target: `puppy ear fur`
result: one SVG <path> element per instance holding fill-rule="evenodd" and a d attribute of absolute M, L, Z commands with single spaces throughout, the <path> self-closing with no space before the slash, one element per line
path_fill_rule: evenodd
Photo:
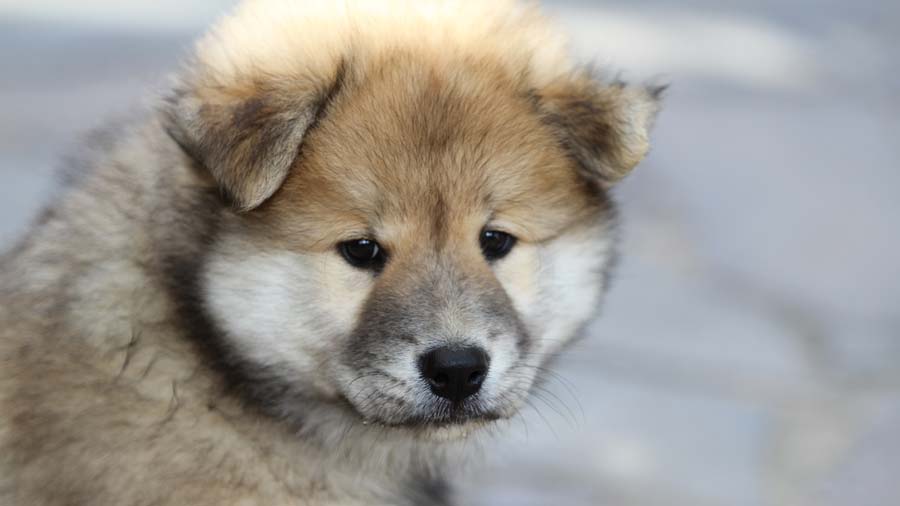
<path fill-rule="evenodd" d="M 293 81 L 282 90 L 273 85 L 266 88 L 251 85 L 225 87 L 214 83 L 183 81 L 167 99 L 163 112 L 168 133 L 184 151 L 209 172 L 232 207 L 239 212 L 246 212 L 256 208 L 272 196 L 282 185 L 297 157 L 305 134 L 318 120 L 329 103 L 340 89 L 344 71 L 341 64 L 332 76 Z"/>
<path fill-rule="evenodd" d="M 642 160 L 649 150 L 649 133 L 660 107 L 660 97 L 667 86 L 649 87 L 631 87 L 619 81 L 604 83 L 585 71 L 574 76 L 552 83 L 538 93 L 539 106 L 543 112 L 545 121 L 557 130 L 561 143 L 577 163 L 584 176 L 604 187 L 609 187 L 622 179 Z"/>

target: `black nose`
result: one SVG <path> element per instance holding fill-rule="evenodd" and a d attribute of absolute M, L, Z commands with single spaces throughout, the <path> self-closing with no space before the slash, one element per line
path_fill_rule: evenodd
<path fill-rule="evenodd" d="M 419 358 L 419 369 L 435 395 L 445 398 L 454 402 L 459 402 L 479 391 L 488 371 L 489 357 L 485 351 L 478 347 L 458 348 L 443 347 L 432 350 Z"/>

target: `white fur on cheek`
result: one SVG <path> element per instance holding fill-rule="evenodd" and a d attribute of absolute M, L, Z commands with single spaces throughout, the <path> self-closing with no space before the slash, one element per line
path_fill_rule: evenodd
<path fill-rule="evenodd" d="M 541 266 L 537 282 L 540 286 L 540 305 L 529 315 L 542 329 L 539 341 L 539 353 L 551 355 L 559 351 L 574 335 L 578 329 L 598 313 L 603 292 L 603 271 L 611 259 L 612 239 L 606 230 L 587 229 L 577 233 L 563 235 L 545 246 L 540 250 Z"/>
<path fill-rule="evenodd" d="M 520 244 L 511 255 L 498 264 L 497 275 L 536 342 L 534 353 L 549 354 L 559 351 L 574 335 L 579 328 L 597 313 L 603 289 L 602 271 L 611 258 L 612 241 L 609 232 L 602 227 L 586 229 L 561 236 L 545 244 Z"/>
<path fill-rule="evenodd" d="M 238 247 L 234 254 L 213 255 L 204 274 L 204 287 L 208 309 L 216 324 L 224 331 L 226 340 L 245 358 L 263 366 L 277 365 L 279 374 L 297 376 L 329 393 L 333 393 L 334 387 L 322 383 L 329 375 L 317 372 L 323 357 L 336 356 L 343 343 L 338 337 L 348 335 L 355 324 L 356 316 L 368 291 L 369 277 L 351 268 L 336 254 L 303 254 L 285 251 L 273 252 L 249 252 Z"/>

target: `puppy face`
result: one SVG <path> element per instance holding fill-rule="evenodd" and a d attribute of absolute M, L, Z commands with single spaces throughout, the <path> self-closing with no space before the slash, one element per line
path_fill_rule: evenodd
<path fill-rule="evenodd" d="M 347 10 L 326 9 L 315 18 L 289 1 L 253 1 L 201 43 L 197 58 L 166 106 L 165 121 L 172 138 L 207 172 L 229 203 L 199 278 L 203 302 L 222 359 L 247 396 L 274 415 L 301 427 L 311 419 L 376 423 L 427 437 L 449 426 L 468 427 L 515 414 L 544 366 L 598 310 L 614 241 L 612 209 L 605 192 L 645 155 L 659 91 L 604 83 L 571 67 L 537 12 L 511 3 L 465 2 L 467 17 L 437 2 L 379 2 L 377 11 L 366 11 L 366 2 L 346 2 Z"/>
<path fill-rule="evenodd" d="M 597 312 L 612 248 L 611 208 L 601 188 L 581 176 L 530 98 L 495 76 L 462 66 L 449 73 L 423 68 L 418 61 L 395 60 L 354 83 L 345 82 L 318 125 L 308 133 L 291 173 L 269 202 L 250 213 L 234 216 L 210 258 L 204 277 L 207 307 L 230 348 L 268 383 L 276 412 L 299 415 L 310 401 L 350 406 L 360 419 L 427 430 L 436 427 L 512 416 L 523 402 L 540 368 Z"/>

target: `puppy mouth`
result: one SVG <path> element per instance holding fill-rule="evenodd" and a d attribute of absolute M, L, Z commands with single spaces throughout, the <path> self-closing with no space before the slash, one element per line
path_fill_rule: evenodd
<path fill-rule="evenodd" d="M 423 430 L 453 427 L 461 427 L 469 425 L 484 425 L 501 419 L 503 417 L 499 413 L 492 411 L 479 411 L 470 413 L 461 411 L 459 412 L 453 412 L 438 416 L 419 415 L 406 418 L 399 422 L 388 424 L 387 425 L 395 427 L 411 429 L 423 429 Z"/>
<path fill-rule="evenodd" d="M 485 425 L 498 420 L 505 418 L 500 412 L 483 406 L 475 400 L 458 403 L 440 403 L 432 407 L 426 412 L 407 415 L 399 412 L 389 413 L 367 414 L 362 412 L 348 400 L 344 399 L 349 408 L 360 418 L 363 425 L 373 425 L 377 426 L 418 431 L 424 431 L 447 428 Z"/>

